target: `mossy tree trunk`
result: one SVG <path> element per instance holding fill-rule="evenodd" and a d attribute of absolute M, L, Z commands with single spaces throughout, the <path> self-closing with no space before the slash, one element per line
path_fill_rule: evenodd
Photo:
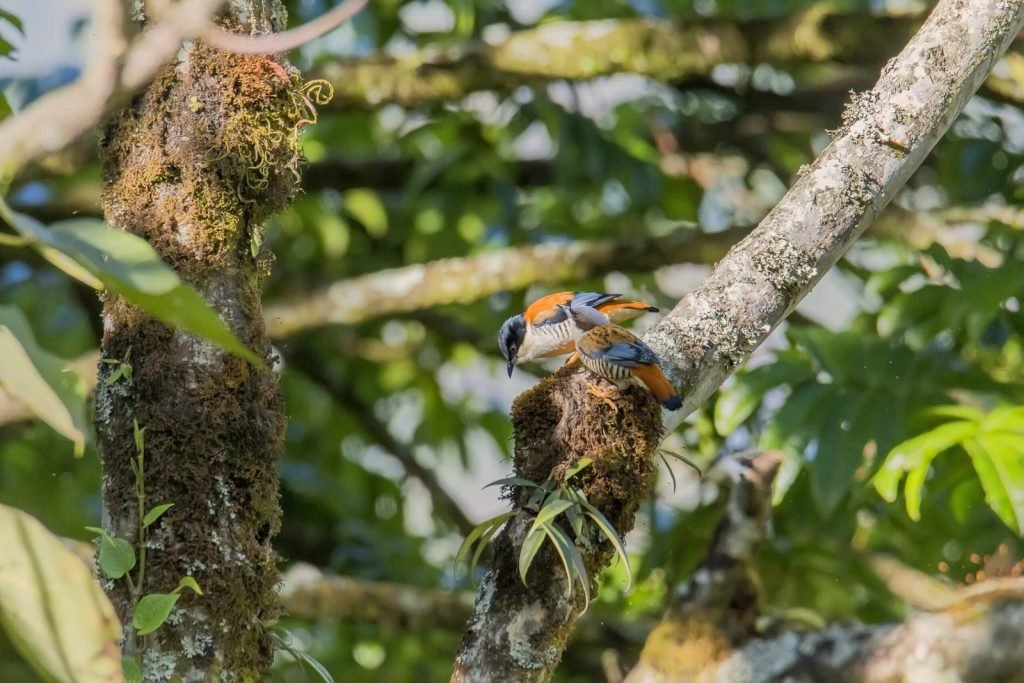
<path fill-rule="evenodd" d="M 126 628 L 125 655 L 141 657 L 145 681 L 260 680 L 272 661 L 273 648 L 266 624 L 275 618 L 278 574 L 271 542 L 280 525 L 276 463 L 282 451 L 285 417 L 261 313 L 261 292 L 273 258 L 260 244 L 261 221 L 290 202 L 296 188 L 297 131 L 309 119 L 300 79 L 280 58 L 222 53 L 198 42 L 184 46 L 177 62 L 166 67 L 149 87 L 107 125 L 101 145 L 104 167 L 103 207 L 108 223 L 147 239 L 185 280 L 198 289 L 243 342 L 268 362 L 260 369 L 202 340 L 159 323 L 117 295 L 104 295 L 102 359 L 131 360 L 132 379 L 105 382 L 115 365 L 100 362 L 96 426 L 102 461 L 104 526 L 114 534 L 138 543 L 138 507 L 132 461 L 136 454 L 132 424 L 145 428 L 145 507 L 168 503 L 174 506 L 150 528 L 142 594 L 171 592 L 182 576 L 193 576 L 204 591 L 202 596 L 185 591 L 166 624 L 151 636 L 137 637 L 132 628 L 132 597 L 126 580 L 107 581 L 105 586 Z M 281 29 L 284 13 L 278 0 L 228 2 L 225 24 L 253 32 Z"/>

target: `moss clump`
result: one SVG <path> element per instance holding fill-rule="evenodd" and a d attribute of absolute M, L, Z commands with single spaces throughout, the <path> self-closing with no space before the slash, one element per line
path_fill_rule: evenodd
<path fill-rule="evenodd" d="M 264 624 L 276 619 L 276 556 L 270 543 L 280 526 L 276 464 L 281 453 L 285 423 L 284 409 L 274 376 L 189 335 L 166 327 L 114 294 L 104 295 L 104 358 L 121 358 L 132 348 L 133 381 L 98 387 L 97 430 L 104 476 L 104 505 L 114 532 L 131 540 L 137 523 L 131 460 L 134 455 L 132 420 L 146 428 L 146 490 L 151 504 L 174 503 L 153 529 L 144 591 L 170 592 L 184 574 L 194 576 L 205 595 L 184 596 L 167 624 L 147 640 L 147 657 L 176 653 L 173 677 L 189 680 L 233 676 L 235 680 L 261 680 L 274 655 Z M 198 289 L 245 344 L 267 359 L 271 355 L 260 312 L 261 289 L 272 258 L 267 249 L 252 250 L 251 237 L 262 219 L 287 205 L 297 190 L 298 131 L 315 117 L 316 95 L 293 74 L 266 56 L 222 54 L 195 43 L 177 66 L 165 68 L 152 85 L 110 122 L 102 143 L 105 179 L 104 208 L 109 223 L 147 239 L 181 276 Z M 110 594 L 122 620 L 130 624 L 129 601 L 123 582 L 115 582 Z"/>

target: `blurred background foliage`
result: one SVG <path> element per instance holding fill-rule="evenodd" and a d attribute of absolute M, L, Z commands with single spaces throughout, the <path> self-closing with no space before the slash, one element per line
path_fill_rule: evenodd
<path fill-rule="evenodd" d="M 385 51 L 407 56 L 419 49 L 452 49 L 547 23 L 650 18 L 740 26 L 752 35 L 768 23 L 827 13 L 835 25 L 857 27 L 863 58 L 723 65 L 677 81 L 624 73 L 582 82 L 507 75 L 507 86 L 411 106 L 366 101 L 363 106 L 325 107 L 305 136 L 306 188 L 290 209 L 268 221 L 265 238 L 277 256 L 266 301 L 286 305 L 341 280 L 386 269 L 503 250 L 511 246 L 602 239 L 638 244 L 687 231 L 698 245 L 721 231 L 753 226 L 827 142 L 850 88 L 869 88 L 883 62 L 900 48 L 868 24 L 922 15 L 918 4 L 790 0 L 608 0 L 564 1 L 376 0 L 349 25 L 301 49 L 294 62 L 313 78 L 324 66 Z M 924 572 L 958 584 L 1018 572 L 1024 507 L 1024 413 L 1005 409 L 997 426 L 981 424 L 992 411 L 1021 404 L 1024 392 L 1024 242 L 1021 238 L 1022 103 L 990 89 L 981 93 L 872 230 L 717 397 L 673 432 L 664 445 L 710 468 L 722 454 L 757 447 L 782 449 L 786 456 L 768 541 L 757 559 L 770 613 L 822 620 L 898 620 L 905 608 L 870 567 L 871 555 L 882 552 Z M 500 322 L 542 293 L 556 289 L 598 289 L 642 297 L 666 309 L 697 283 L 710 264 L 696 256 L 637 270 L 602 269 L 591 277 L 508 292 L 467 292 L 463 303 L 368 319 L 356 325 L 310 326 L 276 340 L 289 419 L 285 457 L 280 464 L 284 528 L 277 542 L 284 569 L 306 562 L 332 575 L 467 591 L 473 584 L 452 573 L 452 558 L 468 527 L 502 510 L 497 490 L 483 485 L 508 473 L 511 430 L 506 415 L 513 398 L 547 368 L 529 367 L 508 381 L 493 339 Z M 602 650 L 612 649 L 631 664 L 668 591 L 698 562 L 721 509 L 721 484 L 673 464 L 628 540 L 640 585 L 627 596 L 620 567 L 607 571 L 594 612 L 605 626 L 569 647 L 558 681 L 598 681 Z M 0 501 L 33 513 L 58 535 L 85 540 L 99 519 L 99 464 L 91 446 L 77 459 L 69 442 L 40 421 L 21 419 L 0 424 Z M 284 618 L 293 641 L 345 681 L 446 681 L 460 632 L 380 614 L 359 620 Z M 23 310 L 40 345 L 58 356 L 76 359 L 97 346 L 102 331 L 96 295 L 23 248 L 0 246 L 0 303 Z M 31 170 L 10 191 L 12 206 L 44 221 L 99 214 L 100 181 L 92 141 L 61 159 Z M 14 110 L 75 73 L 61 68 L 2 80 Z M 0 680 L 31 679 L 5 642 L 0 648 Z M 312 0 L 288 3 L 293 26 L 320 15 L 330 4 Z M 934 430 L 956 419 L 973 423 L 977 437 L 943 440 Z M 275 681 L 303 681 L 299 667 L 283 656 L 274 669 Z M 11 56 L 15 61 L 47 47 L 27 22 L 27 41 Z M 67 6 L 73 40 L 81 40 L 88 7 Z"/>

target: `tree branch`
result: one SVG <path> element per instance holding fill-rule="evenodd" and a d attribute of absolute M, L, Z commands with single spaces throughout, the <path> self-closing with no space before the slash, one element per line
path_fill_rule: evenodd
<path fill-rule="evenodd" d="M 887 65 L 873 90 L 855 96 L 831 145 L 821 154 L 753 233 L 731 249 L 700 288 L 687 296 L 644 338 L 663 360 L 664 367 L 685 398 L 681 418 L 703 403 L 769 334 L 858 237 L 914 171 L 950 125 L 1024 24 L 1024 5 L 983 0 L 943 0 L 901 54 Z M 614 411 L 588 393 L 584 371 L 565 367 L 518 398 L 511 412 L 516 439 L 514 459 L 517 475 L 537 481 L 550 477 L 558 482 L 567 466 L 585 456 L 593 461 L 578 485 L 623 535 L 633 526 L 637 506 L 652 482 L 651 459 L 664 430 L 659 406 L 649 393 L 633 388 L 623 392 L 625 405 Z M 452 681 L 548 681 L 582 607 L 564 590 L 564 571 L 554 553 L 541 551 L 534 559 L 528 586 L 519 581 L 517 557 L 533 518 L 522 508 L 495 539 L 495 564 L 483 581 L 455 663 Z M 580 550 L 589 577 L 595 577 L 612 556 L 608 548 Z M 526 498 L 519 491 L 513 501 L 523 507 Z"/>
<path fill-rule="evenodd" d="M 674 262 L 713 263 L 747 230 L 735 229 L 713 234 L 681 229 L 668 237 L 642 240 L 553 243 L 516 247 L 460 258 L 443 259 L 429 263 L 389 269 L 337 282 L 327 288 L 292 300 L 269 305 L 265 312 L 270 335 L 278 337 L 287 336 L 301 329 L 331 324 L 355 324 L 369 319 L 419 310 L 439 305 L 471 302 L 496 292 L 521 289 L 534 284 L 557 283 L 588 278 L 616 270 L 649 270 Z"/>
<path fill-rule="evenodd" d="M 147 84 L 160 68 L 175 56 L 183 40 L 198 35 L 225 0 L 184 0 L 169 7 L 158 23 L 143 32 L 128 46 L 123 30 L 126 21 L 121 0 L 100 0 L 93 17 L 96 29 L 95 50 L 80 78 L 71 84 L 41 97 L 23 111 L 0 124 L 0 182 L 6 183 L 29 162 L 62 149 L 96 126 L 107 114 L 115 110 L 133 93 Z"/>
<path fill-rule="evenodd" d="M 904 45 L 924 19 L 922 10 L 894 15 L 840 14 L 824 3 L 801 13 L 775 20 L 744 22 L 711 21 L 686 23 L 662 20 L 628 19 L 553 23 L 514 33 L 495 43 L 467 43 L 444 47 L 427 47 L 412 55 L 394 56 L 383 53 L 367 58 L 337 62 L 323 67 L 318 75 L 334 83 L 337 95 L 330 105 L 338 109 L 377 107 L 389 103 L 412 107 L 435 102 L 457 100 L 472 92 L 486 90 L 509 92 L 522 85 L 542 85 L 555 80 L 584 80 L 617 73 L 633 73 L 664 81 L 678 82 L 707 77 L 715 66 L 736 63 L 784 65 L 797 62 L 834 62 L 872 66 L 881 64 L 887 55 L 876 50 L 878 45 Z M 1004 78 L 992 86 L 1003 98 L 1015 98 L 1019 93 Z"/>

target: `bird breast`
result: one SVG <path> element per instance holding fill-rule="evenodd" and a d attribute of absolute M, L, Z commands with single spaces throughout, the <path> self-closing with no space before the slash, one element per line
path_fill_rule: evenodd
<path fill-rule="evenodd" d="M 582 362 L 590 371 L 606 379 L 619 382 L 631 379 L 631 373 L 629 368 L 619 365 L 613 364 L 605 360 L 598 358 L 593 358 L 581 353 L 580 356 Z"/>

